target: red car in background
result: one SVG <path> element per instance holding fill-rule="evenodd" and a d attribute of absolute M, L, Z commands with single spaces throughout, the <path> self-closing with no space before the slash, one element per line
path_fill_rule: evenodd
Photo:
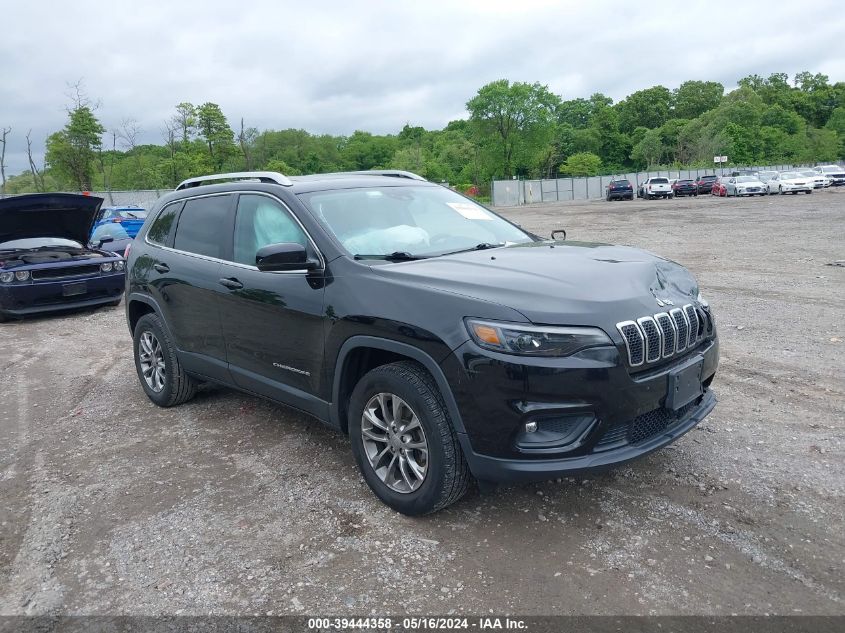
<path fill-rule="evenodd" d="M 721 197 L 726 197 L 727 193 L 726 186 L 726 182 L 729 177 L 718 177 L 713 183 L 711 195 L 717 195 Z"/>

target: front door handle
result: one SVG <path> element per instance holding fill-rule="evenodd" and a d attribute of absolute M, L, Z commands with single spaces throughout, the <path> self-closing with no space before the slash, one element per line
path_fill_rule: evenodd
<path fill-rule="evenodd" d="M 238 279 L 234 278 L 222 278 L 218 280 L 220 284 L 229 289 L 234 290 L 243 289 L 243 284 Z"/>
<path fill-rule="evenodd" d="M 153 267 L 157 272 L 162 273 L 166 273 L 170 271 L 170 269 L 168 265 L 164 263 L 157 263 L 153 265 Z"/>

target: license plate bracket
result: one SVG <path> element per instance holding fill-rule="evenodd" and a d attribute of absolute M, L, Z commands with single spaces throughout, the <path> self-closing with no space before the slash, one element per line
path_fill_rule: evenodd
<path fill-rule="evenodd" d="M 668 388 L 665 405 L 669 409 L 676 411 L 699 397 L 703 392 L 701 377 L 703 364 L 703 357 L 697 356 L 670 372 L 668 378 Z"/>
<path fill-rule="evenodd" d="M 87 286 L 86 282 L 82 281 L 83 282 L 77 282 L 64 284 L 62 288 L 62 292 L 64 297 L 68 297 L 80 295 L 87 293 Z"/>

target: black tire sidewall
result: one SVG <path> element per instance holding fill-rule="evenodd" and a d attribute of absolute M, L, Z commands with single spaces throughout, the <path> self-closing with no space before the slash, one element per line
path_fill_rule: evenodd
<path fill-rule="evenodd" d="M 166 407 L 171 406 L 176 399 L 178 387 L 176 383 L 176 373 L 178 366 L 175 347 L 157 315 L 153 314 L 143 315 L 138 321 L 133 334 L 133 349 L 136 372 L 142 388 L 151 401 L 159 406 Z M 165 365 L 165 384 L 160 392 L 156 392 L 149 387 L 143 377 L 140 366 L 139 349 L 139 342 L 142 334 L 147 331 L 151 332 L 155 336 L 162 348 Z"/>
<path fill-rule="evenodd" d="M 385 504 L 403 514 L 414 516 L 425 514 L 435 509 L 441 499 L 446 463 L 446 455 L 441 439 L 441 431 L 433 418 L 439 414 L 426 403 L 424 394 L 420 394 L 414 386 L 398 374 L 382 371 L 383 367 L 366 374 L 356 386 L 350 399 L 349 414 L 349 433 L 353 455 L 368 485 Z M 428 443 L 429 459 L 427 474 L 421 486 L 414 492 L 405 494 L 394 491 L 381 481 L 370 464 L 363 447 L 361 432 L 361 418 L 364 406 L 374 395 L 382 392 L 391 393 L 403 399 L 413 410 L 419 419 Z M 449 425 L 445 411 L 439 413 Z"/>

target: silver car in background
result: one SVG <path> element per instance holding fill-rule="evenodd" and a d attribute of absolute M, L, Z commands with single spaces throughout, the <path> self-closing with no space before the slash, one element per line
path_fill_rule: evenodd
<path fill-rule="evenodd" d="M 768 192 L 767 186 L 759 180 L 757 176 L 741 175 L 740 176 L 732 177 L 727 180 L 726 186 L 726 196 L 752 196 L 756 195 L 765 196 Z"/>
<path fill-rule="evenodd" d="M 831 186 L 833 180 L 821 173 L 818 173 L 811 169 L 800 169 L 795 172 L 805 177 L 813 183 L 814 189 L 819 189 Z"/>
<path fill-rule="evenodd" d="M 778 174 L 774 181 L 770 181 L 770 186 L 772 182 L 776 182 L 777 190 L 778 194 L 784 194 L 791 193 L 796 194 L 802 191 L 808 194 L 812 194 L 814 187 L 814 183 L 812 179 L 802 175 L 796 171 L 786 171 Z"/>

